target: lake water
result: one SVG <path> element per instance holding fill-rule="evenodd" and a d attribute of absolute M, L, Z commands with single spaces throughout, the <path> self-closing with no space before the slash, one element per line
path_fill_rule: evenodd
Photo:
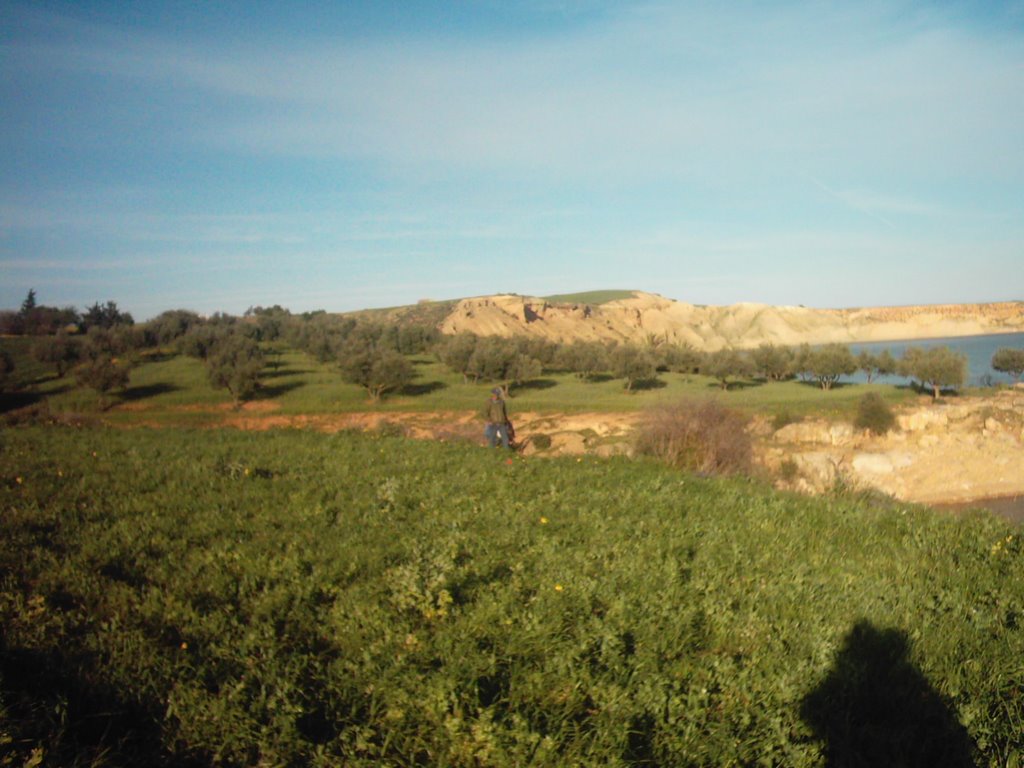
<path fill-rule="evenodd" d="M 849 344 L 850 348 L 855 355 L 865 350 L 876 354 L 888 348 L 895 358 L 900 358 L 908 347 L 930 347 L 947 346 L 956 351 L 966 354 L 968 362 L 968 386 L 983 386 L 989 383 L 1013 383 L 1012 376 L 997 372 L 991 368 L 991 358 L 996 350 L 1003 347 L 1024 349 L 1024 333 L 1003 334 L 950 338 Z M 903 383 L 907 380 L 898 376 L 887 376 L 875 380 L 884 383 Z M 844 379 L 858 383 L 866 381 L 866 376 L 859 372 Z"/>

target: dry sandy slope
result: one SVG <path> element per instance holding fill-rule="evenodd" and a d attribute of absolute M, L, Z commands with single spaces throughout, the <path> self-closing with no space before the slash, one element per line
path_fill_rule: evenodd
<path fill-rule="evenodd" d="M 510 336 L 527 335 L 564 343 L 575 340 L 621 341 L 661 340 L 687 344 L 701 350 L 715 350 L 723 347 L 750 348 L 766 342 L 789 346 L 805 343 L 854 342 L 933 338 L 1024 331 L 1024 302 L 830 310 L 746 303 L 727 306 L 701 306 L 676 301 L 653 294 L 636 292 L 633 297 L 597 305 L 550 303 L 542 299 L 507 294 L 461 300 L 439 326 L 446 335 L 467 331 L 481 335 Z"/>

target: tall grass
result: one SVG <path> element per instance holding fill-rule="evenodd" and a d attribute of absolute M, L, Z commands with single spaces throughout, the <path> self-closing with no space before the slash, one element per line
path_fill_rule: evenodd
<path fill-rule="evenodd" d="M 703 479 L 643 461 L 579 459 L 523 460 L 469 447 L 340 434 L 19 428 L 5 430 L 0 451 L 0 738 L 8 764 L 438 765 L 835 765 L 849 732 L 896 763 L 925 743 L 947 743 L 983 764 L 1010 765 L 1024 752 L 1024 553 L 1017 529 L 992 517 L 955 518 L 862 497 L 809 499 L 779 495 L 750 481 Z M 871 714 L 881 700 L 900 717 L 881 722 Z"/>

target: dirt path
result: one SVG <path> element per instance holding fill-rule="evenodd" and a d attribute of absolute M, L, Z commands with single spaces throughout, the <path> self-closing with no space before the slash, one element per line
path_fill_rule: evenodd
<path fill-rule="evenodd" d="M 855 431 L 849 424 L 809 420 L 773 432 L 762 418 L 755 429 L 756 457 L 772 476 L 788 478 L 779 485 L 808 493 L 819 493 L 831 487 L 838 477 L 858 485 L 874 488 L 900 499 L 924 503 L 970 501 L 987 497 L 1024 495 L 1024 388 L 984 398 L 958 398 L 949 405 L 935 405 L 926 400 L 899 413 L 899 428 L 882 438 Z M 275 402 L 257 401 L 236 410 L 229 406 L 184 406 L 180 412 L 201 411 L 219 415 L 208 426 L 260 431 L 278 428 L 312 429 L 330 434 L 346 430 L 395 432 L 415 439 L 484 443 L 482 422 L 475 411 L 414 412 L 408 411 L 325 414 L 282 414 Z M 515 417 L 516 435 L 526 454 L 561 455 L 585 454 L 610 455 L 631 453 L 632 434 L 643 415 L 639 413 L 552 413 L 520 412 Z"/>

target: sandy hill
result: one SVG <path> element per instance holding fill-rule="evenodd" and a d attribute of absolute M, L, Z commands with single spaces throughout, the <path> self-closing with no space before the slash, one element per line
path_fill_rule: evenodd
<path fill-rule="evenodd" d="M 837 342 L 845 343 L 963 336 L 1024 331 L 1024 302 L 894 307 L 830 310 L 746 303 L 724 306 L 701 306 L 668 299 L 655 294 L 635 291 L 602 303 L 566 300 L 560 296 L 558 301 L 515 295 L 499 295 L 464 299 L 456 302 L 439 326 L 446 335 L 467 331 L 482 335 L 509 336 L 526 335 L 562 342 L 577 340 L 619 341 L 643 341 L 656 338 L 689 345 L 705 351 L 726 347 L 747 348 L 768 342 L 780 345 Z"/>

